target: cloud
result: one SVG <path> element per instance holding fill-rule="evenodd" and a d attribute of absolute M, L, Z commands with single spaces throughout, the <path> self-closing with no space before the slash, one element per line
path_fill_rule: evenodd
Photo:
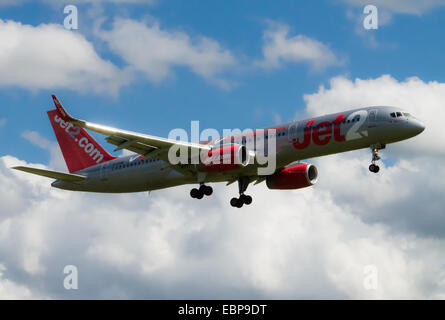
<path fill-rule="evenodd" d="M 307 63 L 315 70 L 319 70 L 331 66 L 341 65 L 343 63 L 332 51 L 328 46 L 317 40 L 307 37 L 303 35 L 289 36 L 289 26 L 270 21 L 268 29 L 263 32 L 263 39 L 264 43 L 262 49 L 264 57 L 262 61 L 256 61 L 254 65 L 269 69 L 279 68 L 286 63 Z"/>
<path fill-rule="evenodd" d="M 3 273 L 5 271 L 5 267 L 2 265 L 0 265 L 0 299 L 5 300 L 19 300 L 32 299 L 36 299 L 41 298 L 32 295 L 31 291 L 27 287 L 20 285 L 18 285 L 11 281 L 7 279 L 3 279 L 4 276 Z"/>
<path fill-rule="evenodd" d="M 82 92 L 92 91 L 98 93 L 108 93 L 114 95 L 118 93 L 120 87 L 129 81 L 128 74 L 115 66 L 109 61 L 103 60 L 95 51 L 92 44 L 79 34 L 65 30 L 62 26 L 53 24 L 42 24 L 36 27 L 12 21 L 5 21 L 0 19 L 0 36 L 2 40 L 0 44 L 0 87 L 7 87 L 14 86 L 32 90 L 62 88 L 66 88 Z"/>
<path fill-rule="evenodd" d="M 203 36 L 192 38 L 184 32 L 162 30 L 158 22 L 149 24 L 129 19 L 116 19 L 111 30 L 107 31 L 103 30 L 96 31 L 98 36 L 107 42 L 112 51 L 121 57 L 132 69 L 142 72 L 152 82 L 158 83 L 173 75 L 173 69 L 177 67 L 185 67 L 207 80 L 222 86 L 228 86 L 227 82 L 218 77 L 236 64 L 236 60 L 228 49 L 223 49 L 217 41 Z"/>
<path fill-rule="evenodd" d="M 445 84 L 412 78 L 399 81 L 387 75 L 375 79 L 355 80 L 339 77 L 331 79 L 329 89 L 322 85 L 317 92 L 305 96 L 308 115 L 318 115 L 360 106 L 393 104 L 407 109 L 426 123 L 427 129 L 423 134 L 404 143 L 389 145 L 382 155 L 399 157 L 390 165 L 384 163 L 378 175 L 367 172 L 371 154 L 366 150 L 313 159 L 320 172 L 319 182 L 315 187 L 293 191 L 271 191 L 263 184 L 247 189 L 254 199 L 252 205 L 239 210 L 229 207 L 229 198 L 237 193 L 236 186 L 215 185 L 213 196 L 199 201 L 188 197 L 190 185 L 145 194 L 113 195 L 72 193 L 50 188 L 51 180 L 10 170 L 13 165 L 27 165 L 23 161 L 8 155 L 0 158 L 0 260 L 4 270 L 0 282 L 12 283 L 31 295 L 53 298 L 233 298 L 293 299 L 297 298 L 408 299 L 445 299 L 445 249 L 443 209 L 445 205 L 445 166 L 440 135 L 430 143 L 422 138 L 435 132 L 444 111 L 440 108 Z M 79 291 L 63 289 L 63 267 L 69 264 L 77 265 L 79 272 Z M 364 289 L 365 267 L 372 265 L 378 269 L 378 290 Z M 32 134 L 25 135 L 50 151 L 53 145 Z"/>
<path fill-rule="evenodd" d="M 354 32 L 361 37 L 370 48 L 376 48 L 382 45 L 393 47 L 393 44 L 378 42 L 376 35 L 378 34 L 377 30 L 366 30 L 363 26 L 363 21 L 366 16 L 363 12 L 364 6 L 371 4 L 377 7 L 378 11 L 378 28 L 382 27 L 391 23 L 393 14 L 400 14 L 415 15 L 419 16 L 440 7 L 445 6 L 445 0 L 429 0 L 425 1 L 407 0 L 379 0 L 371 2 L 364 0 L 343 0 L 341 1 L 349 6 L 346 13 L 348 19 L 354 23 Z"/>
<path fill-rule="evenodd" d="M 363 25 L 365 17 L 369 14 L 363 14 L 363 8 L 360 8 L 360 10 L 348 9 L 346 13 L 347 18 L 354 24 L 354 32 L 363 39 L 365 44 L 370 48 L 375 49 L 383 45 L 387 47 L 394 47 L 393 44 L 386 43 L 382 43 L 377 40 L 377 30 L 373 29 L 365 29 L 364 25 Z M 378 28 L 383 26 L 388 25 L 392 22 L 392 14 L 387 10 L 378 9 Z"/>
<path fill-rule="evenodd" d="M 61 155 L 60 149 L 58 143 L 49 140 L 41 136 L 38 132 L 34 131 L 26 130 L 20 135 L 29 142 L 38 147 L 49 152 L 50 154 L 50 161 L 49 165 L 53 170 L 60 171 L 66 171 L 67 167 L 62 154 Z"/>
<path fill-rule="evenodd" d="M 402 298 L 444 298 L 443 240 L 409 231 L 395 231 L 393 224 L 385 222 L 363 222 L 361 213 L 377 214 L 374 198 L 379 200 L 377 210 L 385 209 L 388 215 L 400 217 L 394 210 L 398 201 L 417 201 L 400 192 L 407 181 L 418 181 L 412 186 L 426 188 L 415 171 L 399 169 L 395 173 L 387 172 L 380 177 L 379 189 L 371 181 L 376 177 L 365 174 L 357 159 L 331 157 L 320 164 L 321 182 L 319 186 L 298 191 L 269 191 L 262 185 L 248 188 L 254 199 L 253 205 L 236 211 L 227 204 L 231 195 L 237 194 L 235 188 L 216 184 L 213 197 L 198 201 L 188 198 L 189 186 L 145 194 L 123 195 L 95 195 L 66 192 L 50 188 L 48 179 L 10 171 L 10 167 L 24 162 L 5 155 L 0 160 L 0 176 L 2 183 L 0 210 L 0 261 L 8 270 L 3 279 L 28 288 L 32 294 L 56 298 L 227 298 L 358 298 Z M 67 264 L 77 265 L 81 281 L 76 292 L 64 290 L 62 269 Z M 378 267 L 378 290 L 364 289 L 364 268 L 369 265 Z M 402 174 L 410 177 L 392 184 L 387 181 Z M 343 191 L 343 196 L 333 188 L 339 185 Z M 408 212 L 404 212 L 405 220 L 414 217 Z M 359 191 L 348 195 L 359 184 Z"/>
<path fill-rule="evenodd" d="M 442 213 L 445 203 L 441 194 L 445 187 L 445 134 L 442 129 L 441 119 L 445 116 L 443 105 L 445 97 L 445 84 L 435 81 L 425 82 L 415 76 L 399 82 L 388 74 L 374 79 L 359 79 L 351 80 L 342 76 L 331 79 L 328 88 L 322 85 L 316 93 L 304 95 L 307 106 L 307 114 L 311 116 L 326 114 L 359 107 L 385 105 L 396 106 L 406 110 L 422 120 L 426 126 L 425 131 L 415 138 L 394 144 L 389 144 L 382 152 L 385 161 L 389 157 L 395 160 L 393 165 L 385 167 L 380 174 L 370 179 L 367 168 L 372 156 L 368 150 L 329 157 L 316 160 L 319 165 L 321 174 L 320 185 L 329 190 L 341 202 L 355 208 L 354 212 L 369 223 L 383 223 L 391 226 L 393 230 L 409 231 L 424 237 L 432 236 L 442 238 L 445 230 L 445 220 Z"/>
<path fill-rule="evenodd" d="M 440 7 L 445 5 L 445 0 L 427 0 L 423 1 L 411 0 L 375 0 L 371 3 L 366 0 L 342 0 L 342 2 L 355 7 L 364 7 L 369 4 L 375 5 L 377 8 L 386 10 L 393 13 L 406 14 L 420 15 L 433 9 L 433 8 Z"/>
<path fill-rule="evenodd" d="M 323 84 L 316 93 L 303 95 L 307 106 L 307 113 L 311 115 L 330 113 L 340 110 L 365 106 L 380 105 L 390 105 L 399 107 L 410 112 L 425 123 L 427 129 L 420 136 L 416 137 L 416 151 L 412 150 L 410 142 L 396 144 L 394 147 L 408 155 L 419 155 L 443 157 L 445 153 L 445 133 L 442 129 L 442 120 L 445 116 L 445 110 L 442 105 L 445 98 L 445 84 L 435 81 L 425 82 L 417 77 L 411 77 L 399 82 L 388 74 L 374 79 L 357 79 L 353 81 L 341 76 L 332 78 L 327 89 Z"/>

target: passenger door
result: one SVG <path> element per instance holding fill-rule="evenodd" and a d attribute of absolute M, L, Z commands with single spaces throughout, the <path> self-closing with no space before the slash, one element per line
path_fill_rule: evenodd
<path fill-rule="evenodd" d="M 372 128 L 377 127 L 377 114 L 378 110 L 376 109 L 370 109 L 372 110 L 368 110 L 368 128 Z"/>
<path fill-rule="evenodd" d="M 106 171 L 108 167 L 108 163 L 103 163 L 100 168 L 100 180 L 104 181 L 107 180 L 106 175 Z"/>
<path fill-rule="evenodd" d="M 291 141 L 296 138 L 297 138 L 298 132 L 298 123 L 297 121 L 293 121 L 288 127 L 288 137 L 289 141 Z"/>

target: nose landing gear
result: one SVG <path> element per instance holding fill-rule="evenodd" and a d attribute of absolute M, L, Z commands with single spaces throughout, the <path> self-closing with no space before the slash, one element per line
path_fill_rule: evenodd
<path fill-rule="evenodd" d="M 199 188 L 200 189 L 194 188 L 190 191 L 190 193 L 191 197 L 197 199 L 201 199 L 205 196 L 209 196 L 212 195 L 213 192 L 213 188 L 212 187 L 201 184 Z"/>
<path fill-rule="evenodd" d="M 372 161 L 370 166 L 369 167 L 369 171 L 374 173 L 378 173 L 380 169 L 380 168 L 376 163 L 376 161 L 380 160 L 379 151 L 380 150 L 385 148 L 385 145 L 377 144 L 379 145 L 373 145 L 371 146 L 372 154 Z"/>

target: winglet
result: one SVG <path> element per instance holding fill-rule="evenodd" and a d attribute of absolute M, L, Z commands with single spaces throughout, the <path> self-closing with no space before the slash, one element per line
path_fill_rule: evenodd
<path fill-rule="evenodd" d="M 63 118 L 65 120 L 69 121 L 69 122 L 77 120 L 71 116 L 64 108 L 55 95 L 53 93 L 52 98 L 53 100 L 56 108 L 60 114 Z"/>

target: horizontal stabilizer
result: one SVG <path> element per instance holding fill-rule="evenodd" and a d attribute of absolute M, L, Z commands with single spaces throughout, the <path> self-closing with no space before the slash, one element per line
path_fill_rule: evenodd
<path fill-rule="evenodd" d="M 19 167 L 15 167 L 11 168 L 13 169 L 29 173 L 38 175 L 49 178 L 66 181 L 75 182 L 86 180 L 86 177 L 81 175 L 71 174 L 53 171 L 34 168 L 21 166 L 17 166 Z"/>

